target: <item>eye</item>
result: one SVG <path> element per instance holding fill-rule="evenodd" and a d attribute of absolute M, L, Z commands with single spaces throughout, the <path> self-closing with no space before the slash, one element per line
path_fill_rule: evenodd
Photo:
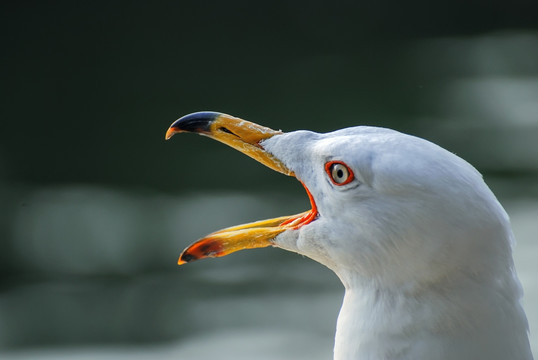
<path fill-rule="evenodd" d="M 354 175 L 351 169 L 345 163 L 338 161 L 332 161 L 325 164 L 325 170 L 333 184 L 340 186 L 350 183 L 354 179 Z"/>

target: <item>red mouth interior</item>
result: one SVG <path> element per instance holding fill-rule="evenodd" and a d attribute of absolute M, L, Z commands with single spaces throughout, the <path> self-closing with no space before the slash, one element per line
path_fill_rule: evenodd
<path fill-rule="evenodd" d="M 316 204 L 314 199 L 312 195 L 309 190 L 302 181 L 300 181 L 306 191 L 309 198 L 312 209 L 305 213 L 300 214 L 296 217 L 291 218 L 282 223 L 280 226 L 291 226 L 292 230 L 296 230 L 303 226 L 308 224 L 315 220 L 318 216 L 318 212 Z"/>

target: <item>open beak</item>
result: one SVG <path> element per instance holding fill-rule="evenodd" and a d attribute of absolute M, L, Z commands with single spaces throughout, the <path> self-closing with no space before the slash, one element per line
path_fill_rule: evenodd
<path fill-rule="evenodd" d="M 174 122 L 167 131 L 165 136 L 167 140 L 177 133 L 190 132 L 201 134 L 222 142 L 242 152 L 274 170 L 290 176 L 296 175 L 274 156 L 266 151 L 259 143 L 264 140 L 283 133 L 229 115 L 213 112 L 197 112 L 183 117 Z M 300 214 L 269 219 L 227 228 L 213 233 L 197 241 L 184 250 L 178 260 L 178 265 L 206 257 L 221 257 L 236 251 L 245 249 L 265 247 L 274 245 L 272 240 L 279 234 L 287 230 L 294 230 L 313 221 L 317 216 L 317 209 L 312 196 L 305 186 L 313 209 Z"/>

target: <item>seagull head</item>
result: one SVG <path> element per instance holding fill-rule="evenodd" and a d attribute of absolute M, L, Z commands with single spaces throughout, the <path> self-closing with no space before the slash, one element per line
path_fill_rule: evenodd
<path fill-rule="evenodd" d="M 323 134 L 303 130 L 285 133 L 225 114 L 210 112 L 199 112 L 184 116 L 173 123 L 166 133 L 166 140 L 181 132 L 198 133 L 227 144 L 280 173 L 296 177 L 304 186 L 311 202 L 311 209 L 298 215 L 285 216 L 232 227 L 212 233 L 186 248 L 177 262 L 181 264 L 208 257 L 219 257 L 244 249 L 273 246 L 303 254 L 327 266 L 337 274 L 347 288 L 372 283 L 385 287 L 401 286 L 414 288 L 434 283 L 441 278 L 459 277 L 463 273 L 478 276 L 494 271 L 499 262 L 510 262 L 510 244 L 505 242 L 490 243 L 509 228 L 506 214 L 477 171 L 461 158 L 426 140 L 387 129 L 363 126 L 348 128 Z"/>
<path fill-rule="evenodd" d="M 189 114 L 174 122 L 166 133 L 167 140 L 176 133 L 193 132 L 208 136 L 229 145 L 281 173 L 296 177 L 304 186 L 311 202 L 311 209 L 298 215 L 285 216 L 232 227 L 210 234 L 185 249 L 178 260 L 180 264 L 207 257 L 218 257 L 243 249 L 274 246 L 305 255 L 327 266 L 337 274 L 346 288 L 343 304 L 338 318 L 334 352 L 336 359 L 374 358 L 379 359 L 532 359 L 527 334 L 527 321 L 520 303 L 521 289 L 513 265 L 511 250 L 513 238 L 507 214 L 474 168 L 459 157 L 426 140 L 387 129 L 363 126 L 347 128 L 323 134 L 308 131 L 280 132 L 225 114 L 210 112 Z"/>

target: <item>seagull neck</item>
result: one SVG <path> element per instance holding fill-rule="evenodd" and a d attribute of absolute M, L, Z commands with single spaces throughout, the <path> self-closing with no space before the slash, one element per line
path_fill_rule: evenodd
<path fill-rule="evenodd" d="M 388 359 L 386 351 L 398 353 L 403 343 L 401 339 L 393 344 L 393 340 L 398 338 L 400 333 L 412 327 L 413 320 L 406 297 L 391 291 L 387 291 L 373 287 L 346 287 L 345 295 L 338 319 L 335 341 L 334 360 L 367 359 Z"/>
<path fill-rule="evenodd" d="M 517 288 L 513 290 L 517 295 L 511 300 L 490 284 L 450 284 L 444 283 L 443 286 L 422 288 L 421 291 L 398 288 L 392 289 L 377 287 L 373 284 L 356 287 L 347 287 L 342 307 L 338 318 L 334 352 L 335 360 L 370 359 L 463 359 L 487 358 L 491 359 L 532 359 L 528 344 L 526 319 L 518 299 Z"/>

